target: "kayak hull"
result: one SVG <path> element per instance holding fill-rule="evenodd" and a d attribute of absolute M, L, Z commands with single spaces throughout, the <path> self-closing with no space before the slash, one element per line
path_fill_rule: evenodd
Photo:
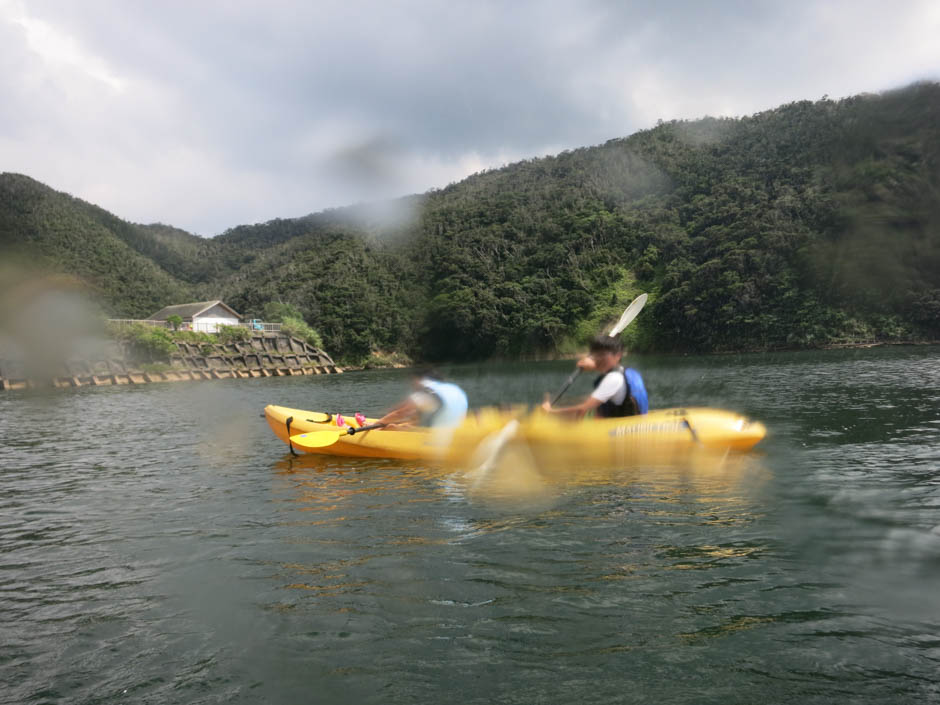
<path fill-rule="evenodd" d="M 341 435 L 335 444 L 316 448 L 304 447 L 302 438 L 295 443 L 290 443 L 290 436 L 296 437 L 308 433 L 343 430 L 336 427 L 336 415 L 270 405 L 265 408 L 265 417 L 268 424 L 277 437 L 290 445 L 295 451 L 345 457 L 409 459 L 422 459 L 429 455 L 423 449 L 426 433 L 421 431 L 393 431 L 373 430 L 354 435 Z M 343 417 L 349 426 L 359 426 L 351 414 Z M 365 424 L 375 423 L 377 419 L 367 418 Z"/>
<path fill-rule="evenodd" d="M 442 461 L 457 464 L 472 462 L 496 441 L 523 444 L 539 463 L 582 464 L 586 462 L 620 466 L 642 462 L 669 462 L 684 454 L 698 450 L 725 452 L 750 450 L 766 436 L 766 429 L 762 424 L 730 411 L 705 408 L 680 408 L 657 410 L 641 416 L 573 421 L 539 412 L 530 413 L 521 408 L 507 409 L 484 408 L 470 413 L 462 425 L 451 431 L 442 432 L 424 428 L 409 430 L 372 430 L 352 435 L 340 433 L 330 445 L 305 447 L 303 435 L 338 431 L 335 418 L 324 413 L 270 405 L 265 408 L 265 417 L 274 434 L 298 452 L 347 457 Z M 507 428 L 513 431 L 510 438 L 505 438 Z M 368 418 L 362 424 L 374 423 L 376 419 Z M 348 424 L 351 417 L 343 415 Z"/>

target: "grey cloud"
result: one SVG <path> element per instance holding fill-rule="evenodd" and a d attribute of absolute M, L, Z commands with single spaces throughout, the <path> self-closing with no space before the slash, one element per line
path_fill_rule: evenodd
<path fill-rule="evenodd" d="M 158 219 L 205 233 L 221 231 L 246 219 L 282 217 L 444 185 L 481 161 L 483 166 L 622 137 L 662 119 L 749 113 L 791 100 L 882 89 L 922 76 L 925 58 L 913 59 L 909 34 L 927 12 L 928 1 L 888 7 L 870 0 L 826 4 L 841 22 L 829 23 L 815 2 L 730 1 L 721 3 L 596 0 L 589 2 L 475 2 L 213 3 L 34 0 L 21 5 L 33 16 L 67 31 L 130 81 L 126 95 L 114 99 L 108 114 L 94 115 L 101 102 L 92 97 L 69 113 L 55 110 L 43 87 L 29 83 L 31 58 L 16 30 L 0 20 L 0 39 L 10 39 L 0 57 L 0 88 L 12 98 L 0 118 L 0 140 L 30 140 L 37 164 L 53 164 L 42 174 L 69 172 L 70 165 L 52 154 L 95 149 L 95 142 L 116 133 L 122 146 L 102 148 L 96 181 L 108 180 L 108 156 L 130 155 L 141 164 L 177 150 L 221 182 L 212 193 L 179 186 L 179 197 L 161 199 L 180 207 Z M 164 189 L 173 172 L 168 171 L 148 182 L 145 168 L 114 187 L 138 192 L 123 202 L 141 204 L 147 191 Z M 927 59 L 940 74 L 940 49 L 927 49 Z M 132 220 L 139 211 L 121 210 L 119 196 L 109 207 Z M 880 30 L 882 48 L 869 46 Z M 69 186 L 92 176 L 72 176 Z"/>

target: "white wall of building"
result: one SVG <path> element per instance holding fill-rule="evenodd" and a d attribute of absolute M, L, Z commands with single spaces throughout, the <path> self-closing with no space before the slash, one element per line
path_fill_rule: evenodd
<path fill-rule="evenodd" d="M 217 304 L 194 318 L 192 329 L 199 332 L 215 333 L 220 325 L 236 326 L 239 322 L 238 318 L 233 316 L 229 310 L 222 306 Z"/>
<path fill-rule="evenodd" d="M 224 325 L 233 326 L 238 325 L 239 321 L 238 319 L 230 316 L 226 317 L 202 315 L 194 319 L 192 326 L 193 331 L 212 333 L 217 332 L 219 325 Z"/>

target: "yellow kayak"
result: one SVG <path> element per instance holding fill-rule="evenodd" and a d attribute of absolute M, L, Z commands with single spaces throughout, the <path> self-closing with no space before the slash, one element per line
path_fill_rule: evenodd
<path fill-rule="evenodd" d="M 349 434 L 347 429 L 374 424 L 376 419 L 364 419 L 361 424 L 344 414 L 345 427 L 338 428 L 335 415 L 270 405 L 265 408 L 265 418 L 275 434 L 295 451 L 338 456 L 429 460 L 456 463 L 471 462 L 495 443 L 524 443 L 540 462 L 568 464 L 592 463 L 621 466 L 641 462 L 670 462 L 679 455 L 698 449 L 713 451 L 747 451 L 767 435 L 764 425 L 733 412 L 707 408 L 677 408 L 652 411 L 646 415 L 607 419 L 590 418 L 577 421 L 522 408 L 508 409 L 486 408 L 471 412 L 460 427 L 446 432 L 418 427 L 407 430 L 373 429 Z"/>

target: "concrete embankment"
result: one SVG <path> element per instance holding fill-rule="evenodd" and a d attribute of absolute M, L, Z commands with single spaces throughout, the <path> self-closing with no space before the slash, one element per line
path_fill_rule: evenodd
<path fill-rule="evenodd" d="M 325 351 L 309 345 L 300 339 L 270 333 L 255 335 L 247 342 L 220 344 L 175 343 L 177 351 L 170 355 L 169 364 L 142 364 L 131 360 L 126 349 L 117 343 L 108 343 L 94 359 L 68 359 L 51 365 L 37 366 L 15 355 L 0 359 L 0 391 L 45 387 L 71 387 L 134 384 L 174 381 L 185 381 L 342 373 Z"/>

